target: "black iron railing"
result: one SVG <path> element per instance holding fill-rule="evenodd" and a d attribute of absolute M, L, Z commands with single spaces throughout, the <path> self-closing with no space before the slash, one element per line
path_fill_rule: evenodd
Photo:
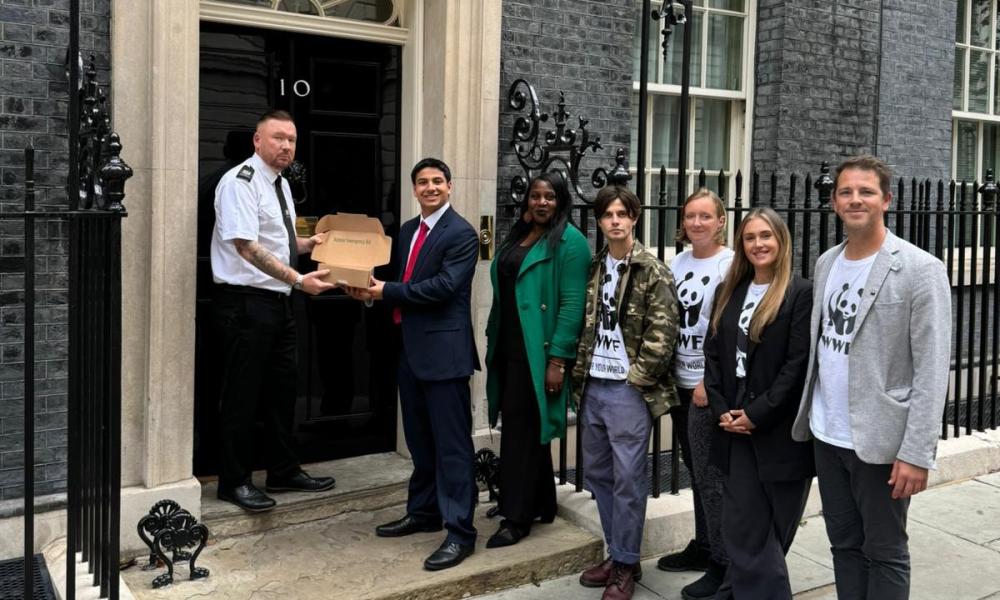
<path fill-rule="evenodd" d="M 24 542 L 23 599 L 35 598 L 34 523 L 35 483 L 35 348 L 36 274 L 37 270 L 36 233 L 53 223 L 67 223 L 69 231 L 68 298 L 69 335 L 68 399 L 66 600 L 75 598 L 78 555 L 87 565 L 92 585 L 100 587 L 100 598 L 119 598 L 120 437 L 121 393 L 121 220 L 127 215 L 122 204 L 125 182 L 133 173 L 120 157 L 122 147 L 117 135 L 111 131 L 105 93 L 97 83 L 93 56 L 90 60 L 83 84 L 79 86 L 78 37 L 79 0 L 73 0 L 69 70 L 70 109 L 69 122 L 70 163 L 67 207 L 59 209 L 36 210 L 34 152 L 31 147 L 24 149 L 24 210 L 0 213 L 0 221 L 23 223 L 23 272 L 24 507 L 23 520 Z"/>

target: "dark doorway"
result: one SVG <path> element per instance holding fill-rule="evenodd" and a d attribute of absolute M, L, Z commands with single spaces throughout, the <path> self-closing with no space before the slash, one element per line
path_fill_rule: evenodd
<path fill-rule="evenodd" d="M 209 251 L 214 218 L 214 189 L 221 175 L 253 153 L 252 135 L 257 117 L 271 107 L 292 113 L 298 129 L 297 159 L 306 169 L 305 185 L 293 185 L 300 235 L 306 235 L 315 217 L 336 212 L 363 213 L 380 219 L 388 235 L 396 237 L 399 223 L 399 166 L 400 49 L 396 46 L 269 30 L 201 23 L 197 322 L 194 474 L 204 477 L 217 473 L 218 396 L 220 377 L 211 319 L 212 278 Z M 314 297 L 295 294 L 299 353 L 299 371 L 295 432 L 303 463 L 362 455 L 396 449 L 395 337 L 388 313 L 380 305 L 367 309 L 337 291 Z M 310 271 L 316 266 L 304 256 L 299 270 Z M 395 266 L 387 265 L 375 273 L 384 278 Z"/>

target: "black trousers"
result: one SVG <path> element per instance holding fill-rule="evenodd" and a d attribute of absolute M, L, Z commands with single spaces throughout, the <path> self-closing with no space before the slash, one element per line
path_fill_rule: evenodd
<path fill-rule="evenodd" d="M 787 481 L 760 481 L 754 449 L 748 437 L 733 435 L 730 451 L 729 473 L 725 476 L 722 536 L 730 561 L 724 582 L 715 596 L 716 600 L 788 600 L 792 598 L 785 556 L 792 544 L 806 503 L 811 479 Z"/>
<path fill-rule="evenodd" d="M 540 444 L 541 429 L 539 409 L 528 363 L 519 361 L 510 361 L 499 357 L 494 363 L 501 369 L 500 392 L 500 410 L 502 418 L 500 457 L 500 488 L 499 515 L 522 526 L 529 526 L 538 517 L 549 523 L 556 514 L 556 494 L 550 444 Z"/>
<path fill-rule="evenodd" d="M 680 404 L 670 409 L 669 413 L 671 417 L 674 434 L 678 440 L 681 452 L 681 458 L 689 473 L 694 504 L 695 522 L 695 539 L 698 545 L 706 549 L 710 547 L 705 514 L 700 493 L 694 465 L 688 425 L 693 393 L 692 389 L 678 387 L 676 389 Z"/>
<path fill-rule="evenodd" d="M 279 477 L 295 473 L 299 468 L 292 435 L 297 376 L 295 327 L 290 297 L 275 292 L 230 286 L 218 286 L 213 304 L 216 329 L 221 341 L 223 371 L 220 404 L 221 418 L 221 444 L 220 487 L 229 488 L 248 483 L 252 474 L 254 449 L 262 447 L 268 473 Z M 265 435 L 263 440 L 254 439 L 254 426 L 258 417 L 263 424 Z"/>

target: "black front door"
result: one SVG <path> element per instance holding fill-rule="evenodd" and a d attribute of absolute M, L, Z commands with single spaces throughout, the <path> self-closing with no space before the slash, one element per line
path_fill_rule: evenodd
<path fill-rule="evenodd" d="M 257 117 L 272 107 L 289 111 L 299 131 L 296 158 L 305 168 L 305 180 L 293 186 L 301 236 L 306 235 L 313 218 L 336 212 L 362 213 L 381 219 L 388 235 L 395 237 L 399 223 L 399 177 L 400 50 L 394 46 L 277 31 L 201 23 L 198 262 L 194 473 L 203 476 L 217 473 L 218 396 L 221 373 L 211 320 L 212 279 L 209 252 L 214 216 L 214 190 L 221 174 L 253 153 L 252 136 Z M 303 463 L 393 450 L 396 442 L 395 338 L 384 306 L 367 309 L 337 291 L 314 297 L 295 294 L 300 369 L 294 430 Z M 316 265 L 303 256 L 299 268 L 305 273 Z M 376 276 L 385 277 L 396 265 L 377 269 Z"/>

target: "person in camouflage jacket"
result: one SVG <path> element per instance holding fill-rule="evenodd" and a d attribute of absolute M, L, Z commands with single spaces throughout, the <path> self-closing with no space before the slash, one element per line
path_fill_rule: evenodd
<path fill-rule="evenodd" d="M 590 587 L 606 587 L 601 600 L 629 600 L 641 573 L 639 562 L 647 495 L 645 471 L 647 451 L 653 420 L 678 403 L 673 376 L 673 356 L 679 329 L 678 303 L 671 271 L 659 260 L 634 239 L 633 230 L 641 208 L 637 197 L 627 188 L 609 185 L 599 192 L 594 202 L 594 214 L 609 244 L 593 259 L 586 294 L 584 322 L 572 375 L 573 400 L 580 415 L 577 434 L 582 439 L 584 477 L 595 497 L 610 557 L 581 574 L 580 584 Z"/>

